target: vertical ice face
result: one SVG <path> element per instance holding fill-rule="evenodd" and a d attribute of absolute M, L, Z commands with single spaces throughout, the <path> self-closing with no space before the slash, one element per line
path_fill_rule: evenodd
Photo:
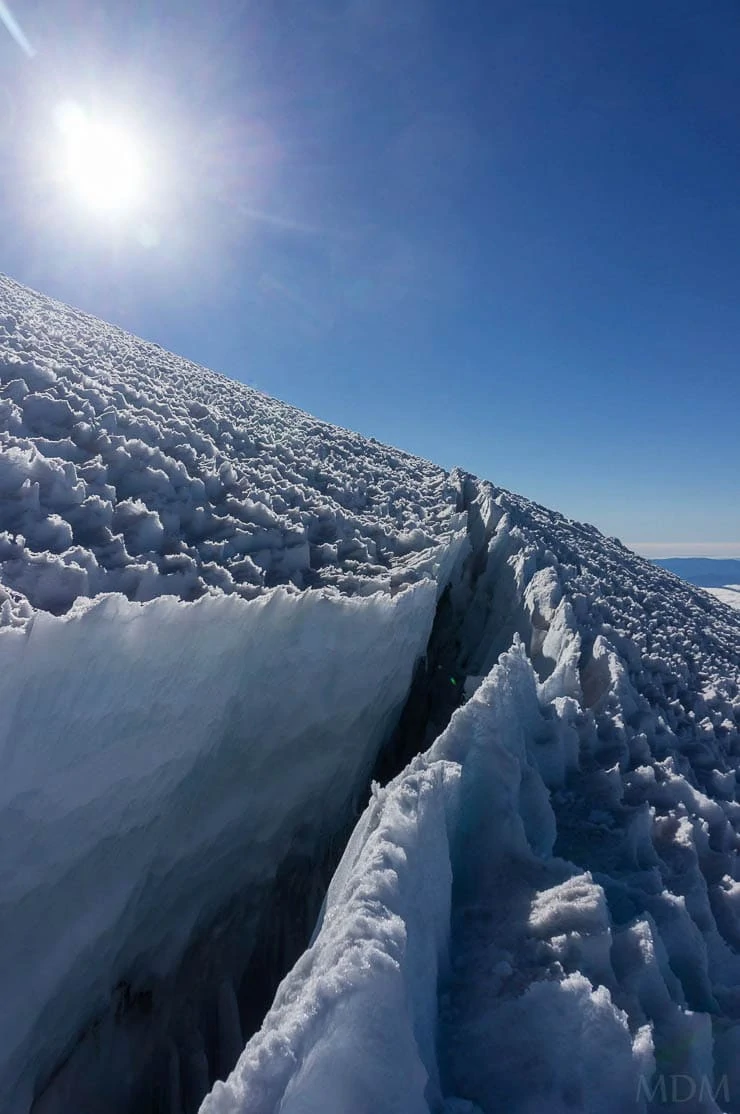
<path fill-rule="evenodd" d="M 280 988 L 260 1033 L 251 1041 L 226 1084 L 217 1084 L 201 1108 L 203 1114 L 222 1114 L 312 1111 L 339 1114 L 351 1109 L 380 1109 L 399 1114 L 424 1112 L 441 1097 L 436 1050 L 436 984 L 446 961 L 449 933 L 451 868 L 447 821 L 455 806 L 459 776 L 456 767 L 440 762 L 416 770 L 377 795 L 370 805 L 330 887 L 318 936 Z"/>
<path fill-rule="evenodd" d="M 610 963 L 611 928 L 605 893 L 591 876 L 552 856 L 555 820 L 537 764 L 537 749 L 549 729 L 529 662 L 520 647 L 502 659 L 426 755 L 419 757 L 385 789 L 378 789 L 356 829 L 330 887 L 317 933 L 309 949 L 282 984 L 259 1033 L 250 1041 L 228 1081 L 216 1084 L 200 1114 L 265 1114 L 269 1111 L 343 1111 L 360 1108 L 424 1112 L 441 1109 L 472 1111 L 479 1108 L 452 1095 L 473 1097 L 483 1110 L 495 1110 L 504 1098 L 508 1110 L 530 1110 L 534 1101 L 564 1110 L 578 1100 L 581 1109 L 620 1112 L 634 1104 L 641 1075 L 653 1063 L 650 1029 L 631 1032 L 628 1016 L 612 996 L 618 989 Z"/>
<path fill-rule="evenodd" d="M 0 797 L 4 833 L 0 877 L 4 908 L 0 984 L 11 1009 L 3 1010 L 2 1062 L 3 1110 L 20 1082 L 34 1083 L 51 1070 L 122 979 L 138 974 L 145 990 L 174 973 L 192 937 L 235 895 L 254 891 L 253 917 L 281 862 L 290 854 L 315 855 L 352 813 L 353 795 L 366 784 L 380 744 L 388 738 L 406 696 L 415 662 L 426 645 L 436 602 L 436 586 L 428 580 L 401 593 L 352 599 L 315 593 L 295 595 L 279 589 L 250 602 L 230 595 L 186 604 L 166 597 L 141 606 L 117 596 L 80 606 L 62 618 L 38 613 L 29 629 L 0 630 L 0 735 L 4 775 Z"/>

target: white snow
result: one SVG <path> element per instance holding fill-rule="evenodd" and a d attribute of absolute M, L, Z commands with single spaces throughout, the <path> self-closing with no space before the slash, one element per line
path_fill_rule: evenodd
<path fill-rule="evenodd" d="M 641 1071 L 653 1062 L 650 1031 L 639 1029 L 633 1042 L 625 1012 L 615 1004 L 604 979 L 616 985 L 609 963 L 610 927 L 604 891 L 586 874 L 551 856 L 556 824 L 536 762 L 537 738 L 545 728 L 533 673 L 521 649 L 503 659 L 429 752 L 371 800 L 330 887 L 321 924 L 313 944 L 283 983 L 259 1034 L 251 1040 L 227 1083 L 217 1083 L 200 1114 L 255 1114 L 269 1111 L 342 1112 L 351 1109 L 427 1111 L 441 1108 L 440 1079 L 485 1109 L 534 1109 L 533 1099 L 559 1111 L 578 1097 L 588 1109 L 621 1112 L 635 1099 Z M 435 1036 L 438 1025 L 443 1035 L 440 1067 Z M 446 988 L 437 1002 L 438 980 Z"/>
<path fill-rule="evenodd" d="M 615 540 L 466 474 L 436 467 L 323 423 L 0 279 L 0 826 L 0 900 L 2 904 L 0 1106 L 10 1114 L 192 1114 L 220 1114 L 376 1111 L 506 1114 L 646 1112 L 689 1092 L 691 1113 L 740 1112 L 740 733 L 740 617 L 709 594 L 638 558 Z M 408 763 L 385 787 L 376 785 L 335 871 L 311 939 L 303 920 L 323 890 L 322 875 L 408 699 L 394 745 Z M 300 954 L 247 1046 L 243 1021 L 266 924 L 278 954 Z"/>
<path fill-rule="evenodd" d="M 40 609 L 63 613 L 79 597 L 116 591 L 138 602 L 168 593 L 190 601 L 212 590 L 252 597 L 281 582 L 295 589 L 331 585 L 348 594 L 387 590 L 423 578 L 447 554 L 450 539 L 458 527 L 453 493 L 442 468 L 330 425 L 49 300 L 43 299 L 0 275 L 0 602 L 9 601 L 17 615 L 21 596 Z"/>

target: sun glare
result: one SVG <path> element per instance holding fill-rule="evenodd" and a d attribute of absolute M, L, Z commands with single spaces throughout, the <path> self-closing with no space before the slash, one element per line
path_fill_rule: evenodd
<path fill-rule="evenodd" d="M 66 187 L 85 205 L 100 212 L 119 213 L 130 210 L 144 199 L 144 166 L 141 154 L 131 137 L 113 124 L 94 118 L 79 104 L 68 101 L 57 108 L 55 115 L 61 141 L 59 156 L 59 174 Z"/>

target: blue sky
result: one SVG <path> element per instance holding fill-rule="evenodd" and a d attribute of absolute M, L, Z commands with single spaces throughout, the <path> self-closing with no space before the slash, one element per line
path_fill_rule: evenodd
<path fill-rule="evenodd" d="M 12 0 L 12 11 L 35 52 L 32 58 L 0 27 L 0 269 L 28 284 L 328 419 L 453 467 L 455 463 L 654 553 L 740 553 L 740 502 L 737 435 L 740 412 L 740 9 L 736 2 L 667 0 L 633 3 L 434 0 L 339 0 L 188 3 Z M 68 98 L 126 119 L 149 151 L 155 181 L 138 208 L 112 223 L 75 206 L 54 181 L 52 116 L 56 104 Z"/>

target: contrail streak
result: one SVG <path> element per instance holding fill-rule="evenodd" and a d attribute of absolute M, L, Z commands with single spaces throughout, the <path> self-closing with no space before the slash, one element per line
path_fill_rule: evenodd
<path fill-rule="evenodd" d="M 31 44 L 7 5 L 4 0 L 0 0 L 0 20 L 5 26 L 9 33 L 19 46 L 29 58 L 35 57 L 36 52 L 35 48 Z"/>
<path fill-rule="evenodd" d="M 245 206 L 241 206 L 240 211 L 242 215 L 254 221 L 273 225 L 283 229 L 300 232 L 308 234 L 318 234 L 319 230 L 309 225 L 306 225 L 296 221 L 250 208 Z"/>

